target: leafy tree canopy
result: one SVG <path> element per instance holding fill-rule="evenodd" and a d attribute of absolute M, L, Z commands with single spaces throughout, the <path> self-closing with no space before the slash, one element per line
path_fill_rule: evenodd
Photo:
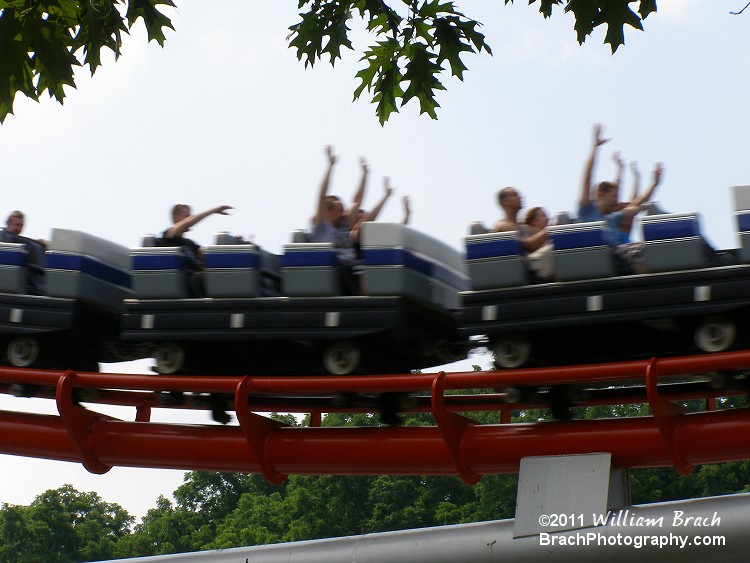
<path fill-rule="evenodd" d="M 106 48 L 112 51 L 117 59 L 120 55 L 122 37 L 140 18 L 144 21 L 150 41 L 155 40 L 162 46 L 165 40 L 164 28 L 172 28 L 170 19 L 161 12 L 158 5 L 175 6 L 171 0 L 0 0 L 0 123 L 12 112 L 15 95 L 19 92 L 37 101 L 45 92 L 62 104 L 65 95 L 64 86 L 75 86 L 74 71 L 76 66 L 87 65 L 92 75 L 101 64 L 101 51 Z"/>
<path fill-rule="evenodd" d="M 478 21 L 460 12 L 455 2 L 435 0 L 298 0 L 301 20 L 290 27 L 289 44 L 306 66 L 327 57 L 333 66 L 344 48 L 356 50 L 350 38 L 349 21 L 358 17 L 372 37 L 372 44 L 362 51 L 363 68 L 356 75 L 360 82 L 353 95 L 357 100 L 366 89 L 374 104 L 381 124 L 413 98 L 418 101 L 421 111 L 436 119 L 436 92 L 445 89 L 438 78 L 446 72 L 462 80 L 466 66 L 461 58 L 467 53 L 492 53 Z M 12 112 L 15 95 L 19 92 L 37 101 L 45 92 L 62 104 L 65 95 L 64 86 L 75 86 L 74 68 L 85 64 L 93 74 L 101 63 L 101 50 L 110 49 L 119 58 L 122 38 L 140 18 L 145 23 L 149 39 L 163 45 L 165 28 L 174 28 L 162 8 L 176 6 L 171 0 L 0 0 L 0 123 Z M 583 43 L 596 27 L 603 25 L 607 28 L 604 42 L 614 51 L 624 43 L 624 26 L 642 29 L 642 20 L 656 10 L 656 0 L 538 0 L 539 11 L 547 19 L 557 7 L 574 16 L 574 29 L 579 43 Z"/>
<path fill-rule="evenodd" d="M 290 46 L 297 50 L 298 58 L 311 66 L 318 60 L 328 56 L 332 65 L 340 58 L 342 48 L 354 49 L 349 37 L 348 20 L 355 15 L 364 20 L 367 30 L 377 39 L 361 56 L 366 66 L 355 75 L 362 81 L 353 94 L 357 100 L 365 89 L 371 94 L 378 118 L 382 125 L 401 106 L 414 98 L 419 101 L 420 111 L 435 119 L 438 105 L 434 93 L 445 88 L 437 78 L 449 69 L 451 74 L 461 80 L 466 67 L 462 60 L 464 53 L 491 53 L 490 47 L 478 29 L 482 24 L 458 10 L 454 2 L 404 0 L 400 2 L 377 0 L 343 0 L 337 1 L 299 0 L 299 8 L 309 10 L 301 13 L 302 21 L 291 27 Z M 624 28 L 626 24 L 642 30 L 642 20 L 657 9 L 655 0 L 539 0 L 539 11 L 545 18 L 550 17 L 555 6 L 562 6 L 565 12 L 573 13 L 578 42 L 582 44 L 597 26 L 604 25 L 608 28 L 604 41 L 610 45 L 613 52 L 624 43 Z M 637 4 L 637 12 L 631 9 L 630 4 Z M 507 4 L 514 0 L 503 0 Z"/>
<path fill-rule="evenodd" d="M 119 504 L 105 502 L 94 492 L 82 493 L 67 484 L 59 488 L 44 492 L 35 499 L 30 506 L 3 505 L 0 509 L 0 560 L 24 562 L 49 561 L 66 562 L 99 560 L 113 557 L 117 554 L 115 545 L 127 537 L 134 520 Z"/>

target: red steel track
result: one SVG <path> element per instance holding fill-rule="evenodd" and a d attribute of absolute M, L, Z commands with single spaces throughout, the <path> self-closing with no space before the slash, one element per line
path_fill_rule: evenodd
<path fill-rule="evenodd" d="M 592 365 L 484 372 L 357 376 L 234 377 L 218 376 L 150 376 L 0 368 L 0 393 L 32 395 L 56 401 L 59 416 L 0 411 L 0 453 L 82 463 L 91 473 L 104 473 L 114 466 L 125 466 L 262 473 L 270 482 L 279 482 L 290 474 L 456 474 L 469 483 L 476 483 L 484 474 L 516 472 L 523 456 L 611 452 L 614 467 L 672 466 L 685 475 L 697 464 L 750 458 L 750 408 L 712 410 L 716 398 L 745 393 L 746 389 L 711 389 L 703 384 L 686 383 L 708 372 L 750 372 L 750 351 Z M 510 423 L 510 410 L 545 408 L 546 404 L 506 404 L 504 391 L 480 395 L 471 391 L 526 386 L 546 388 L 570 384 L 591 390 L 590 397 L 575 405 L 649 403 L 652 417 L 519 423 Z M 411 394 L 401 411 L 431 411 L 436 425 L 423 427 L 319 427 L 321 412 L 348 411 L 378 412 L 373 398 L 385 393 Z M 151 423 L 151 408 L 170 406 L 162 400 L 181 392 L 197 398 L 176 404 L 173 408 L 211 409 L 207 396 L 232 398 L 238 425 Z M 288 427 L 262 416 L 258 412 L 310 412 L 313 427 Z M 121 420 L 96 412 L 82 404 L 128 405 L 134 407 L 134 420 Z M 707 410 L 685 415 L 672 401 L 706 398 Z M 479 424 L 466 414 L 477 410 L 501 411 L 500 424 Z M 341 391 L 364 398 L 343 406 L 333 400 Z M 463 395 L 445 393 L 463 389 Z M 610 389 L 625 384 L 626 389 Z"/>

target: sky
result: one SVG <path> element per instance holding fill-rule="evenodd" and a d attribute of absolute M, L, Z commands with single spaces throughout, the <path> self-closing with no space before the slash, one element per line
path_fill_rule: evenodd
<path fill-rule="evenodd" d="M 718 248 L 736 247 L 730 186 L 750 183 L 750 160 L 745 156 L 750 120 L 750 77 L 746 71 L 750 42 L 750 15 L 732 16 L 744 1 L 664 0 L 644 24 L 645 32 L 626 28 L 626 44 L 613 56 L 600 28 L 582 47 L 577 44 L 571 16 L 559 10 L 547 21 L 523 0 L 508 7 L 498 0 L 457 1 L 465 13 L 481 21 L 494 55 L 466 55 L 464 81 L 442 77 L 447 90 L 438 94 L 438 121 L 430 120 L 413 101 L 381 127 L 366 96 L 353 103 L 360 54 L 347 52 L 333 69 L 326 61 L 306 69 L 287 46 L 288 27 L 298 21 L 296 1 L 216 0 L 210 6 L 180 1 L 164 48 L 148 43 L 140 25 L 125 42 L 120 60 L 108 58 L 92 79 L 83 69 L 62 107 L 51 99 L 36 103 L 18 96 L 14 112 L 0 128 L 0 156 L 5 197 L 0 216 L 19 208 L 27 214 L 25 235 L 49 239 L 51 227 L 80 229 L 129 247 L 138 246 L 143 235 L 165 230 L 171 205 L 188 202 L 196 212 L 222 204 L 235 206 L 230 216 L 211 216 L 194 228 L 191 238 L 208 245 L 219 230 L 249 237 L 270 251 L 280 252 L 291 231 L 308 226 L 325 166 L 324 146 L 331 144 L 339 156 L 330 191 L 349 200 L 358 180 L 360 156 L 367 159 L 371 171 L 365 207 L 372 207 L 382 193 L 383 177 L 389 176 L 397 194 L 381 214 L 382 221 L 401 221 L 400 196 L 411 196 L 413 227 L 461 249 L 470 222 L 481 221 L 490 226 L 499 218 L 496 190 L 511 185 L 519 188 L 528 206 L 541 205 L 551 212 L 573 211 L 595 123 L 602 123 L 611 140 L 602 150 L 595 178 L 613 178 L 612 152 L 618 150 L 627 161 L 637 161 L 646 183 L 655 162 L 663 162 L 666 172 L 655 199 L 672 212 L 699 211 L 704 235 Z M 94 491 L 139 517 L 154 505 L 159 494 L 169 495 L 182 481 L 182 471 L 115 469 L 103 476 L 91 475 L 76 464 L 0 456 L 0 503 L 27 504 L 43 491 L 69 483 L 81 491 Z M 50 409 L 23 399 L 3 398 L 0 408 Z M 104 366 L 104 370 L 133 371 L 145 369 L 141 364 Z M 365 32 L 354 32 L 355 47 L 368 45 Z"/>

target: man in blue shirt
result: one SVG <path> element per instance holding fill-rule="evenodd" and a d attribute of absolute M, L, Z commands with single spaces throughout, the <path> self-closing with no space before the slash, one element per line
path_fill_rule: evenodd
<path fill-rule="evenodd" d="M 619 265 L 622 273 L 645 273 L 642 257 L 642 243 L 634 243 L 630 241 L 629 230 L 622 226 L 632 224 L 633 218 L 640 212 L 644 203 L 649 201 L 660 182 L 664 170 L 661 162 L 655 166 L 652 183 L 649 188 L 624 205 L 619 203 L 619 182 L 604 181 L 592 186 L 593 171 L 599 147 L 610 140 L 602 138 L 602 126 L 598 123 L 594 128 L 594 137 L 590 154 L 585 165 L 580 199 L 578 206 L 578 221 L 583 222 L 606 221 L 608 241 L 615 249 L 616 258 L 621 261 Z"/>

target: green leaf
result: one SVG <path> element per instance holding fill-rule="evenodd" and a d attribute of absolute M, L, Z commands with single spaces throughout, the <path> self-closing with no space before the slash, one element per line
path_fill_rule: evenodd
<path fill-rule="evenodd" d="M 540 0 L 540 7 L 539 11 L 542 13 L 545 18 L 551 17 L 552 13 L 553 6 L 561 4 L 563 0 Z M 535 0 L 531 0 L 530 4 L 531 3 Z"/>
<path fill-rule="evenodd" d="M 346 2 L 313 2 L 312 10 L 300 15 L 302 20 L 289 28 L 291 32 L 289 36 L 290 41 L 289 46 L 297 50 L 298 59 L 305 57 L 305 66 L 312 66 L 325 52 L 329 55 L 332 66 L 340 55 L 341 46 L 352 49 L 352 45 L 348 38 L 349 29 L 346 24 L 351 14 L 351 5 Z"/>
<path fill-rule="evenodd" d="M 638 11 L 640 16 L 642 20 L 645 20 L 648 15 L 652 13 L 657 11 L 656 0 L 640 0 L 639 10 Z"/>
<path fill-rule="evenodd" d="M 597 0 L 570 0 L 565 8 L 565 12 L 573 12 L 575 19 L 575 23 L 574 28 L 577 34 L 577 40 L 579 44 L 584 43 L 587 36 L 591 34 L 595 26 L 595 21 L 599 13 L 597 4 Z"/>
<path fill-rule="evenodd" d="M 360 16 L 369 21 L 368 26 L 368 30 L 373 31 L 377 30 L 380 33 L 385 33 L 399 29 L 403 20 L 397 12 L 385 4 L 384 0 L 355 0 L 352 7 L 358 11 Z"/>
<path fill-rule="evenodd" d="M 305 69 L 308 65 L 313 66 L 322 51 L 323 31 L 318 24 L 316 19 L 303 16 L 303 20 L 299 23 L 289 28 L 291 30 L 289 46 L 297 50 L 297 57 L 299 61 L 305 56 Z"/>
<path fill-rule="evenodd" d="M 439 0 L 434 0 L 431 2 L 425 2 L 418 10 L 419 15 L 424 18 L 437 18 L 442 13 L 447 13 L 451 14 L 456 13 L 454 7 L 453 2 L 448 2 L 441 5 Z"/>
<path fill-rule="evenodd" d="M 71 51 L 72 38 L 52 22 L 40 19 L 34 27 L 27 32 L 29 50 L 32 52 L 31 59 L 34 72 L 38 78 L 37 87 L 37 96 L 47 90 L 57 101 L 62 102 L 65 96 L 63 86 L 75 86 L 73 74 L 73 67 L 81 65 Z"/>
<path fill-rule="evenodd" d="M 128 22 L 128 28 L 132 27 L 138 18 L 142 18 L 146 27 L 149 41 L 156 40 L 162 47 L 166 38 L 164 34 L 163 28 L 168 28 L 174 30 L 170 19 L 158 9 L 159 4 L 171 7 L 175 7 L 173 0 L 128 0 L 128 6 L 126 15 Z"/>
<path fill-rule="evenodd" d="M 429 52 L 426 45 L 419 43 L 411 45 L 409 49 L 408 62 L 404 76 L 404 80 L 409 84 L 402 98 L 402 105 L 406 104 L 411 98 L 418 98 L 420 105 L 420 113 L 426 113 L 433 119 L 438 119 L 435 111 L 438 106 L 433 93 L 437 90 L 445 90 L 437 78 L 441 70 L 440 65 L 433 61 L 439 57 L 433 53 Z"/>
<path fill-rule="evenodd" d="M 392 29 L 391 25 L 391 21 L 387 14 L 381 13 L 372 17 L 369 21 L 367 27 L 368 31 L 373 31 L 377 33 L 386 33 Z"/>
<path fill-rule="evenodd" d="M 374 93 L 372 102 L 377 104 L 376 113 L 381 124 L 385 122 L 392 113 L 398 111 L 397 101 L 403 94 L 400 84 L 404 80 L 398 66 L 398 62 L 401 55 L 400 44 L 395 40 L 389 39 L 369 48 L 361 60 L 367 60 L 369 65 L 357 73 L 356 77 L 360 79 L 361 83 L 354 92 L 354 100 L 357 100 L 365 89 Z"/>
<path fill-rule="evenodd" d="M 18 13 L 12 8 L 5 8 L 0 15 L 0 52 L 2 56 L 0 60 L 0 124 L 12 112 L 15 95 L 19 91 L 31 99 L 39 100 L 33 82 L 33 69 L 28 47 L 24 41 L 22 28 Z"/>
<path fill-rule="evenodd" d="M 609 0 L 601 3 L 601 10 L 595 22 L 595 26 L 606 22 L 607 28 L 604 42 L 610 44 L 613 54 L 620 45 L 624 44 L 624 35 L 623 28 L 625 24 L 629 25 L 639 30 L 643 29 L 641 21 L 637 14 L 630 9 L 629 5 L 634 0 Z"/>
<path fill-rule="evenodd" d="M 551 17 L 552 13 L 553 6 L 556 5 L 562 4 L 562 0 L 540 0 L 540 4 L 539 11 L 545 18 Z M 513 3 L 513 0 L 504 0 L 505 5 Z M 536 0 L 529 0 L 528 4 L 530 5 L 535 3 Z"/>
<path fill-rule="evenodd" d="M 334 8 L 327 17 L 328 22 L 325 28 L 324 32 L 328 39 L 326 46 L 322 49 L 322 53 L 329 53 L 331 65 L 334 65 L 336 59 L 341 57 L 340 50 L 342 46 L 352 50 L 352 45 L 348 38 L 348 33 L 349 29 L 346 24 L 350 16 L 349 7 L 343 4 L 338 6 L 333 4 Z"/>
<path fill-rule="evenodd" d="M 396 53 L 400 47 L 398 43 L 394 40 L 387 40 L 389 41 L 378 42 L 375 46 L 371 46 L 365 54 L 360 60 L 368 60 L 369 66 L 359 71 L 356 75 L 362 82 L 357 88 L 354 93 L 354 101 L 358 99 L 366 87 L 369 92 L 373 88 L 376 78 L 383 69 L 397 63 Z"/>
<path fill-rule="evenodd" d="M 426 43 L 430 45 L 433 43 L 434 39 L 433 25 L 432 25 L 422 18 L 418 18 L 411 19 L 411 29 L 413 29 L 413 39 L 422 39 Z"/>
<path fill-rule="evenodd" d="M 473 48 L 468 44 L 462 40 L 465 36 L 461 27 L 461 22 L 454 18 L 440 18 L 435 21 L 434 27 L 435 43 L 439 50 L 438 63 L 447 60 L 450 65 L 452 74 L 462 80 L 464 71 L 466 67 L 460 58 L 460 53 L 468 51 L 473 53 Z"/>
<path fill-rule="evenodd" d="M 116 0 L 100 0 L 96 2 L 83 2 L 79 16 L 80 25 L 75 38 L 78 47 L 83 49 L 84 55 L 84 63 L 88 65 L 92 74 L 96 72 L 97 67 L 101 65 L 101 48 L 109 48 L 114 54 L 116 59 L 119 58 L 122 41 L 122 32 L 127 33 L 128 29 L 115 5 Z"/>
<path fill-rule="evenodd" d="M 656 11 L 656 0 L 639 0 L 639 15 L 632 11 L 629 6 L 634 0 L 569 0 L 564 11 L 573 13 L 575 17 L 575 26 L 578 42 L 582 44 L 595 27 L 604 24 L 608 25 L 604 42 L 610 44 L 613 54 L 624 41 L 624 35 L 623 28 L 625 24 L 629 25 L 639 30 L 643 29 L 641 19 Z"/>

